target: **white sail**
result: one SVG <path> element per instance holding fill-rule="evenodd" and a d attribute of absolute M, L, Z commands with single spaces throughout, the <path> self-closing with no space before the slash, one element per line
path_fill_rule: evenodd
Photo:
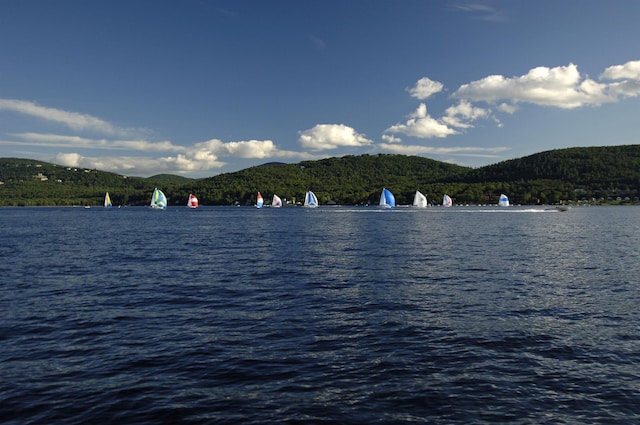
<path fill-rule="evenodd" d="M 413 205 L 414 206 L 423 208 L 427 206 L 427 200 L 426 196 L 419 191 L 416 191 L 414 196 Z"/>
<path fill-rule="evenodd" d="M 282 207 L 282 199 L 275 194 L 274 193 L 271 206 L 277 208 Z"/>
<path fill-rule="evenodd" d="M 379 202 L 379 205 L 387 208 L 391 208 L 396 206 L 395 202 L 395 198 L 394 196 L 388 189 L 384 188 L 381 194 Z"/>
<path fill-rule="evenodd" d="M 446 194 L 444 194 L 443 201 L 443 206 L 447 207 L 451 207 L 452 205 L 452 199 Z"/>
<path fill-rule="evenodd" d="M 257 196 L 256 208 L 262 208 L 263 204 L 264 203 L 263 198 L 260 192 L 259 193 L 258 191 Z"/>
<path fill-rule="evenodd" d="M 190 194 L 188 199 L 187 206 L 189 208 L 194 209 L 198 208 L 199 204 L 198 198 L 194 195 L 192 194 Z"/>
<path fill-rule="evenodd" d="M 503 206 L 504 207 L 509 206 L 509 200 L 507 196 L 503 194 L 501 194 L 499 200 L 499 206 Z"/>
<path fill-rule="evenodd" d="M 112 204 L 109 193 L 107 192 L 106 192 L 104 200 L 104 207 L 107 208 L 111 208 L 112 206 Z"/>
<path fill-rule="evenodd" d="M 312 208 L 318 207 L 318 200 L 315 194 L 311 191 L 307 191 L 305 196 L 304 205 L 302 206 Z"/>
<path fill-rule="evenodd" d="M 150 205 L 151 208 L 156 209 L 166 209 L 167 205 L 167 199 L 164 193 L 160 190 L 156 188 L 155 187 L 152 197 Z"/>

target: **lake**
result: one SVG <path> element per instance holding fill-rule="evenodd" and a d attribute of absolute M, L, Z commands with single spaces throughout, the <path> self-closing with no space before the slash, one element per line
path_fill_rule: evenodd
<path fill-rule="evenodd" d="M 122 209 L 85 208 L 0 208 L 1 301 L 0 346 L 0 417 L 5 424 L 284 424 L 391 424 L 414 423 L 461 424 L 600 424 L 640 422 L 640 207 L 577 207 L 565 213 L 525 207 L 452 207 L 378 209 L 374 207 L 267 208 L 235 207 L 168 208 L 165 212 L 130 206 Z"/>

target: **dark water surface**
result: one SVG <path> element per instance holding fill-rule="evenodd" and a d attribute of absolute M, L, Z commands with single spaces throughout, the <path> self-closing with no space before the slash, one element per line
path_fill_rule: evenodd
<path fill-rule="evenodd" d="M 267 424 L 286 423 L 367 424 L 429 423 L 440 424 L 581 424 L 640 423 L 640 207 L 584 207 L 562 213 L 520 208 L 474 207 L 381 210 L 374 208 L 267 209 L 214 207 L 191 211 L 177 207 L 163 212 L 146 209 L 0 208 L 0 422 L 8 424 Z"/>

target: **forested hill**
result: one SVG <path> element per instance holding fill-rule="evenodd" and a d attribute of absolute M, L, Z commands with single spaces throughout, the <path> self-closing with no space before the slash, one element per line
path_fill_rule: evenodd
<path fill-rule="evenodd" d="M 506 161 L 476 169 L 463 176 L 462 180 L 471 183 L 493 181 L 497 182 L 532 181 L 543 179 L 563 181 L 574 185 L 603 190 L 614 189 L 625 189 L 633 186 L 637 187 L 640 175 L 640 145 L 625 145 L 623 146 L 579 148 L 570 148 L 547 151 L 521 158 Z"/>
<path fill-rule="evenodd" d="M 194 182 L 189 188 L 201 198 L 218 203 L 248 202 L 255 201 L 256 192 L 260 191 L 265 197 L 276 194 L 291 201 L 298 201 L 302 199 L 306 190 L 312 190 L 318 197 L 321 204 L 332 202 L 343 204 L 377 203 L 383 186 L 393 190 L 399 202 L 405 203 L 412 199 L 416 190 L 426 190 L 426 185 L 432 183 L 443 183 L 469 172 L 471 168 L 463 167 L 421 157 L 412 156 L 379 154 L 381 155 L 346 156 L 330 158 L 316 161 L 305 161 L 295 164 L 283 164 L 263 165 Z"/>
<path fill-rule="evenodd" d="M 416 189 L 426 194 L 431 202 L 439 203 L 444 193 L 451 195 L 457 203 L 496 203 L 501 192 L 507 194 L 513 203 L 532 204 L 538 203 L 607 202 L 637 203 L 640 186 L 640 144 L 623 146 L 578 148 L 552 150 L 475 169 L 450 164 L 422 157 L 384 154 L 339 157 L 293 164 L 272 163 L 204 179 L 192 179 L 171 175 L 159 175 L 148 178 L 132 177 L 96 170 L 67 167 L 26 159 L 0 158 L 0 205 L 101 205 L 105 191 L 109 191 L 115 205 L 147 205 L 154 186 L 162 188 L 169 198 L 170 205 L 185 205 L 188 193 L 195 193 L 203 205 L 253 204 L 258 190 L 268 199 L 275 193 L 292 202 L 299 202 L 308 188 L 319 196 L 321 204 L 334 203 L 346 205 L 376 203 L 383 186 L 391 190 L 399 204 L 410 204 Z"/>

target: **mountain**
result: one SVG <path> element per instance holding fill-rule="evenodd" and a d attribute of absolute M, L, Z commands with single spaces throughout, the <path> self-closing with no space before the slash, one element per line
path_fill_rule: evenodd
<path fill-rule="evenodd" d="M 161 187 L 168 196 L 170 205 L 184 205 L 189 193 L 196 193 L 202 205 L 253 204 L 258 190 L 267 198 L 274 194 L 293 202 L 300 202 L 306 190 L 313 190 L 323 204 L 330 202 L 341 204 L 376 204 L 383 186 L 391 190 L 399 204 L 409 204 L 416 190 L 423 192 L 434 202 L 439 202 L 444 192 L 451 195 L 457 203 L 496 203 L 500 193 L 506 193 L 514 204 L 617 201 L 637 203 L 640 186 L 640 144 L 608 147 L 586 147 L 552 150 L 475 169 L 450 164 L 422 157 L 385 154 L 337 157 L 294 164 L 270 163 L 204 179 L 195 179 L 163 174 L 146 178 L 132 177 L 96 170 L 68 167 L 28 159 L 0 158 L 0 205 L 100 205 L 105 192 L 109 191 L 115 205 L 147 205 L 154 186 Z"/>

